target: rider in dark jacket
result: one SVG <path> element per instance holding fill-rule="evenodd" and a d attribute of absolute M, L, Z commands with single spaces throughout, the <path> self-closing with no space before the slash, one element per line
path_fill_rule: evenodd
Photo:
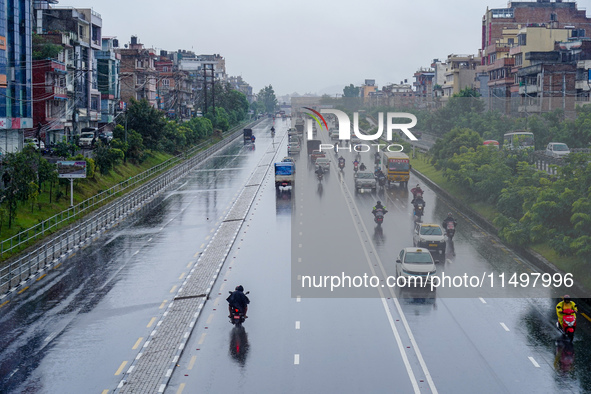
<path fill-rule="evenodd" d="M 235 289 L 226 300 L 228 301 L 229 305 L 229 310 L 230 314 L 229 317 L 233 316 L 232 315 L 232 309 L 235 308 L 239 309 L 240 311 L 244 313 L 244 317 L 247 318 L 246 314 L 248 306 L 250 302 L 249 298 L 244 293 L 244 289 L 242 285 L 238 285 Z"/>
<path fill-rule="evenodd" d="M 373 207 L 372 214 L 376 214 L 378 210 L 381 210 L 384 215 L 388 212 L 382 204 L 381 201 L 377 201 L 376 205 Z"/>
<path fill-rule="evenodd" d="M 364 163 L 361 163 L 359 167 L 359 168 L 361 171 L 365 171 L 366 169 L 366 167 Z"/>
<path fill-rule="evenodd" d="M 443 229 L 446 230 L 448 222 L 452 222 L 454 224 L 454 228 L 457 227 L 457 222 L 453 217 L 452 213 L 450 211 L 446 219 L 445 218 L 442 224 Z"/>

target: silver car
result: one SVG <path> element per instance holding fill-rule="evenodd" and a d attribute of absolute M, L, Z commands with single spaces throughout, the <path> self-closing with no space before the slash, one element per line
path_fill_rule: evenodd
<path fill-rule="evenodd" d="M 330 170 L 330 159 L 323 157 L 317 158 L 315 163 L 317 166 L 321 166 L 325 172 Z"/>
<path fill-rule="evenodd" d="M 396 260 L 396 276 L 403 276 L 407 278 L 414 277 L 417 279 L 417 283 L 430 282 L 432 277 L 436 275 L 437 271 L 435 263 L 431 254 L 427 249 L 412 247 L 408 247 L 401 250 Z"/>

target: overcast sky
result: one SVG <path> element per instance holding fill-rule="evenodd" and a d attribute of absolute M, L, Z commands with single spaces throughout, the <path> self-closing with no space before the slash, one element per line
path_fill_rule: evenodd
<path fill-rule="evenodd" d="M 150 47 L 172 51 L 179 49 L 193 50 L 198 54 L 218 53 L 225 57 L 228 75 L 241 75 L 256 91 L 271 83 L 277 95 L 294 93 L 342 93 L 342 87 L 351 83 L 359 85 L 366 79 L 375 79 L 379 87 L 406 79 L 411 83 L 414 72 L 421 67 L 428 67 L 435 58 L 443 60 L 450 54 L 477 54 L 481 41 L 481 20 L 487 8 L 505 8 L 508 2 L 500 0 L 416 0 L 412 1 L 390 0 L 349 0 L 329 1 L 307 0 L 285 2 L 273 0 L 253 0 L 247 1 L 225 0 L 204 1 L 186 0 L 143 0 L 61 0 L 59 5 L 93 9 L 102 15 L 104 36 L 117 36 L 121 45 L 130 42 L 130 35 L 137 35 L 140 42 Z M 578 5 L 591 13 L 591 0 L 579 0 Z"/>

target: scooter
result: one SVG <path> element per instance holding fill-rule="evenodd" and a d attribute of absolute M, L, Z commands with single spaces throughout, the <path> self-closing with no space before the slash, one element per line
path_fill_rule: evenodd
<path fill-rule="evenodd" d="M 571 343 L 574 339 L 574 335 L 576 327 L 576 312 L 568 307 L 567 309 L 563 309 L 563 320 L 562 327 L 559 326 L 559 321 L 556 322 L 556 326 L 562 334 L 568 338 Z"/>

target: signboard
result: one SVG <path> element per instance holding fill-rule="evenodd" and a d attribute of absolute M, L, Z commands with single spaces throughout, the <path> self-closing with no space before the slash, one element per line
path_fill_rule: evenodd
<path fill-rule="evenodd" d="M 58 174 L 58 178 L 86 178 L 86 161 L 58 161 L 57 164 Z"/>

